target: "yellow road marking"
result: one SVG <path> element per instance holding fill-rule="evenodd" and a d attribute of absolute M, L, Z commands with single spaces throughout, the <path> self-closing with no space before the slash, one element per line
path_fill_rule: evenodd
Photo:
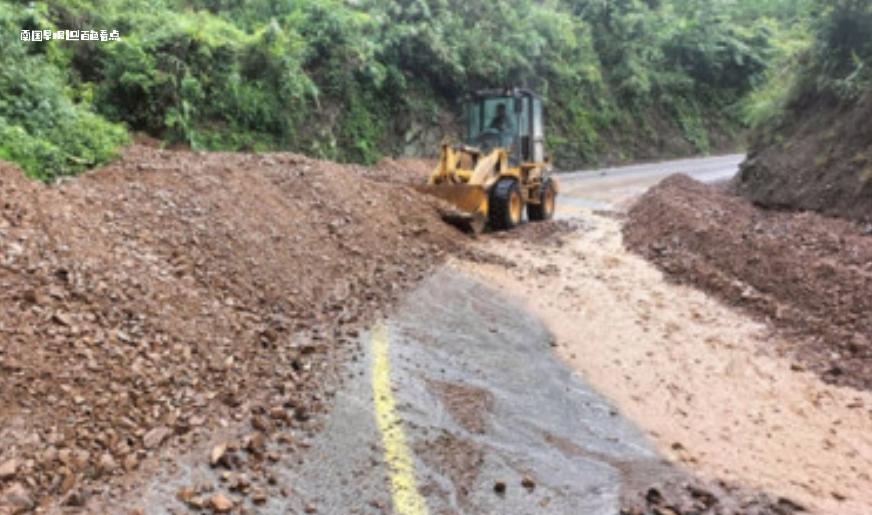
<path fill-rule="evenodd" d="M 372 330 L 372 351 L 373 355 L 372 372 L 372 384 L 376 422 L 382 438 L 386 463 L 389 469 L 392 498 L 395 512 L 401 515 L 428 515 L 426 502 L 419 493 L 414 472 L 414 463 L 404 435 L 401 421 L 396 412 L 396 402 L 391 389 L 389 344 L 388 333 L 385 326 L 379 322 Z"/>

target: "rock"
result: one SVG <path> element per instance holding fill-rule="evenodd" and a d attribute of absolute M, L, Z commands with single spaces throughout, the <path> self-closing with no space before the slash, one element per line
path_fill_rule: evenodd
<path fill-rule="evenodd" d="M 18 468 L 18 461 L 15 459 L 10 459 L 0 464 L 0 480 L 10 479 L 15 476 Z"/>
<path fill-rule="evenodd" d="M 58 312 L 53 315 L 52 321 L 60 325 L 69 327 L 73 325 L 72 319 L 69 314 Z"/>
<path fill-rule="evenodd" d="M 286 410 L 280 406 L 275 406 L 270 409 L 269 414 L 272 419 L 277 420 L 287 421 L 288 417 Z"/>
<path fill-rule="evenodd" d="M 189 498 L 186 504 L 191 507 L 197 509 L 202 509 L 206 507 L 207 503 L 206 499 L 202 496 L 196 495 L 198 496 L 193 496 Z"/>
<path fill-rule="evenodd" d="M 80 489 L 75 489 L 70 491 L 66 496 L 61 502 L 62 506 L 75 507 L 84 507 L 86 500 L 86 495 Z"/>
<path fill-rule="evenodd" d="M 219 513 L 226 513 L 231 511 L 234 505 L 233 501 L 231 500 L 225 495 L 221 493 L 217 493 L 209 499 L 209 506 L 214 512 Z"/>
<path fill-rule="evenodd" d="M 206 506 L 206 502 L 203 497 L 197 495 L 197 489 L 190 487 L 186 487 L 179 490 L 176 494 L 176 499 L 192 508 L 201 509 Z"/>
<path fill-rule="evenodd" d="M 531 476 L 527 475 L 522 478 L 521 485 L 528 490 L 532 490 L 536 488 L 536 484 L 534 480 Z"/>
<path fill-rule="evenodd" d="M 246 438 L 246 449 L 253 454 L 260 456 L 265 452 L 266 448 L 266 442 L 265 438 L 262 433 L 255 433 Z"/>
<path fill-rule="evenodd" d="M 294 419 L 299 422 L 304 422 L 310 419 L 310 415 L 308 411 L 304 405 L 295 409 L 294 415 Z"/>
<path fill-rule="evenodd" d="M 251 490 L 250 496 L 253 503 L 258 504 L 263 504 L 267 501 L 268 497 L 266 492 L 263 488 L 256 487 Z"/>
<path fill-rule="evenodd" d="M 23 484 L 15 482 L 8 486 L 0 495 L 0 513 L 8 513 L 5 511 L 8 507 L 9 513 L 16 514 L 31 510 L 36 506 L 28 490 Z"/>
<path fill-rule="evenodd" d="M 147 432 L 143 437 L 143 444 L 146 449 L 152 449 L 162 444 L 165 439 L 171 434 L 171 430 L 165 426 L 159 426 Z"/>
<path fill-rule="evenodd" d="M 72 455 L 72 463 L 76 470 L 81 470 L 85 469 L 88 465 L 90 460 L 90 452 L 83 449 L 77 449 Z"/>
<path fill-rule="evenodd" d="M 118 467 L 113 457 L 110 453 L 105 453 L 100 456 L 99 462 L 99 466 L 102 471 L 106 473 L 114 471 Z"/>
<path fill-rule="evenodd" d="M 257 415 L 252 417 L 251 422 L 252 427 L 257 430 L 267 432 L 271 430 L 271 425 L 267 419 L 261 416 Z"/>
<path fill-rule="evenodd" d="M 664 502 L 663 496 L 657 488 L 651 487 L 646 491 L 645 498 L 648 503 L 654 505 L 659 504 Z"/>
<path fill-rule="evenodd" d="M 501 495 L 505 494 L 506 490 L 506 483 L 503 481 L 496 481 L 493 488 L 497 494 Z"/>
<path fill-rule="evenodd" d="M 223 443 L 215 446 L 212 450 L 210 454 L 210 465 L 214 467 L 220 464 L 226 465 L 227 444 Z"/>
<path fill-rule="evenodd" d="M 195 490 L 190 487 L 184 487 L 177 491 L 176 496 L 177 500 L 184 503 L 188 503 L 196 494 Z"/>
<path fill-rule="evenodd" d="M 137 457 L 133 454 L 130 454 L 124 458 L 123 465 L 125 470 L 129 472 L 134 470 L 138 467 L 139 461 Z"/>

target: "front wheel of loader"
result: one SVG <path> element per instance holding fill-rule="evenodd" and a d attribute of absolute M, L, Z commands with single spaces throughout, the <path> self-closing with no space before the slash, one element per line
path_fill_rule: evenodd
<path fill-rule="evenodd" d="M 531 221 L 543 221 L 550 220 L 554 214 L 556 202 L 556 192 L 553 184 L 550 180 L 546 179 L 543 183 L 540 189 L 540 204 L 528 204 L 527 209 L 528 219 Z"/>
<path fill-rule="evenodd" d="M 501 178 L 494 186 L 491 192 L 488 207 L 488 221 L 492 230 L 507 230 L 513 228 L 521 222 L 523 207 L 523 200 L 516 180 L 509 178 Z"/>

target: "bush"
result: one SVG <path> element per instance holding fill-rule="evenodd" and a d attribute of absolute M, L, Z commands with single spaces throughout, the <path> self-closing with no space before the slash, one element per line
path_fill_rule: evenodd
<path fill-rule="evenodd" d="M 866 0 L 837 0 L 827 3 L 816 22 L 816 41 L 814 49 L 814 62 L 809 75 L 818 91 L 830 92 L 843 99 L 855 99 L 865 94 L 872 79 L 872 4 Z"/>
<path fill-rule="evenodd" d="M 128 142 L 126 131 L 120 126 L 110 123 L 93 113 L 86 104 L 73 102 L 62 71 L 50 63 L 48 55 L 50 50 L 39 45 L 28 45 L 17 40 L 8 43 L 0 57 L 0 158 L 17 163 L 32 177 L 47 180 L 63 175 L 69 175 L 106 162 L 114 155 L 118 147 Z M 41 13 L 0 3 L 0 25 L 5 32 L 17 34 L 21 27 L 34 26 L 34 19 Z"/>
<path fill-rule="evenodd" d="M 48 174 L 70 173 L 106 159 L 105 147 L 121 142 L 118 125 L 104 123 L 103 118 L 169 141 L 203 149 L 255 150 L 288 149 L 345 161 L 369 162 L 404 146 L 408 128 L 435 124 L 437 111 L 454 108 L 459 115 L 463 95 L 473 89 L 517 85 L 536 89 L 547 99 L 549 139 L 567 166 L 595 162 L 603 155 L 635 156 L 603 145 L 629 145 L 635 137 L 650 139 L 654 127 L 663 128 L 705 150 L 710 137 L 702 116 L 714 114 L 732 127 L 741 127 L 734 106 L 771 73 L 766 66 L 775 56 L 773 40 L 782 36 L 779 24 L 756 23 L 758 19 L 787 20 L 797 13 L 790 0 L 544 0 L 248 0 L 50 0 L 25 8 L 6 0 L 0 0 L 0 8 L 11 28 L 58 25 L 119 29 L 123 40 L 110 44 L 45 44 L 22 46 L 0 57 L 14 72 L 54 77 L 40 86 L 31 79 L 29 98 L 45 98 L 50 106 L 9 107 L 18 93 L 0 91 L 7 133 L 13 126 L 48 144 L 39 151 L 73 152 Z M 21 112 L 76 110 L 65 117 L 88 128 L 89 136 L 60 139 L 60 130 L 30 126 Z M 102 118 L 93 118 L 92 105 Z"/>

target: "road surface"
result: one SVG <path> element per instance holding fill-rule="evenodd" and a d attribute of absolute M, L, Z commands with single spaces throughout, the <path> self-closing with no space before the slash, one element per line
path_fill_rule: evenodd
<path fill-rule="evenodd" d="M 555 339 L 547 327 L 516 300 L 449 264 L 409 293 L 393 313 L 360 337 L 362 353 L 347 364 L 344 384 L 336 396 L 323 430 L 313 436 L 303 455 L 281 460 L 272 476 L 277 488 L 262 505 L 241 497 L 235 500 L 254 513 L 340 513 L 421 515 L 431 513 L 576 514 L 609 515 L 619 512 L 622 494 L 673 474 L 647 436 L 554 352 Z M 742 156 L 719 157 L 562 174 L 561 217 L 576 217 L 577 208 L 614 209 L 672 172 L 682 172 L 706 181 L 723 180 L 734 173 Z M 206 483 L 221 487 L 207 461 L 209 445 L 177 460 L 174 467 L 156 476 L 136 492 L 128 505 L 144 507 L 145 514 L 181 511 L 175 494 L 188 485 Z"/>
<path fill-rule="evenodd" d="M 738 171 L 739 165 L 746 157 L 742 154 L 729 155 L 634 165 L 623 167 L 561 173 L 559 177 L 561 188 L 558 206 L 564 208 L 561 216 L 572 213 L 577 208 L 608 210 L 624 207 L 630 201 L 664 178 L 674 173 L 683 173 L 703 182 L 711 183 L 730 179 Z"/>

